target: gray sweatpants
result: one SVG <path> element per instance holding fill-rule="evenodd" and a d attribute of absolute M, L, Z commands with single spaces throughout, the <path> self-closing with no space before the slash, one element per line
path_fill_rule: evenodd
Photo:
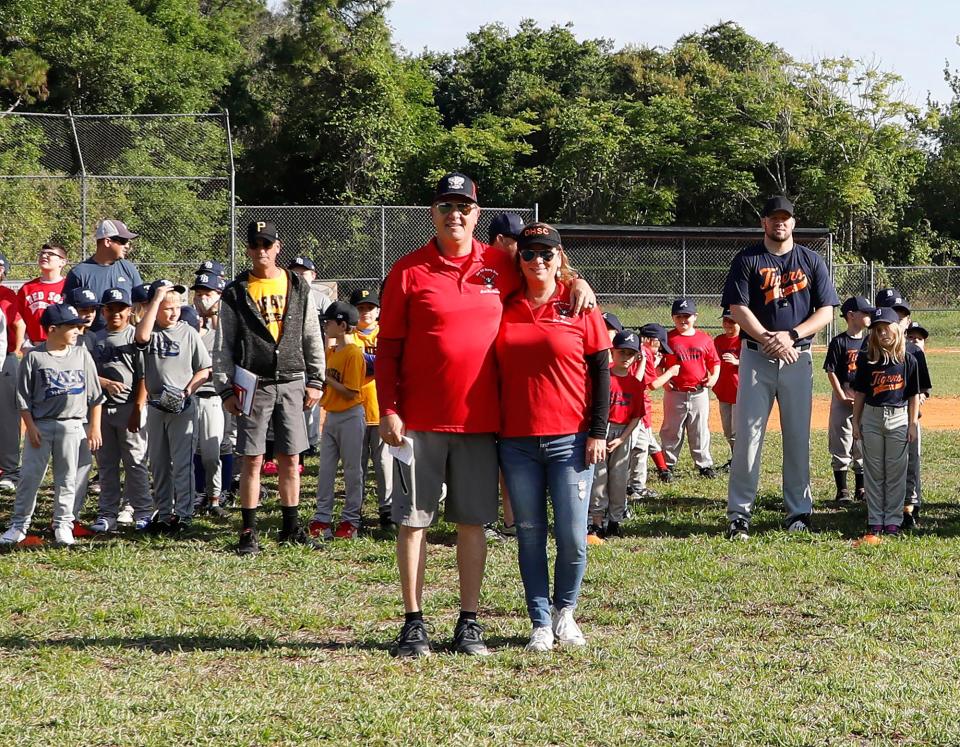
<path fill-rule="evenodd" d="M 683 444 L 685 434 L 688 438 L 690 453 L 697 468 L 706 468 L 714 465 L 710 450 L 709 409 L 710 405 L 709 391 L 705 389 L 694 392 L 680 392 L 667 389 L 664 393 L 663 405 L 664 417 L 660 432 L 660 439 L 668 468 L 672 469 L 678 461 Z"/>
<path fill-rule="evenodd" d="M 54 500 L 53 521 L 54 527 L 62 525 L 72 526 L 74 519 L 73 510 L 75 495 L 74 483 L 81 442 L 86 440 L 86 432 L 81 419 L 60 420 L 38 419 L 35 423 L 41 435 L 41 447 L 35 448 L 30 444 L 29 439 L 25 440 L 22 469 L 16 493 L 10 526 L 19 528 L 25 532 L 29 529 L 37 501 L 37 495 L 52 456 Z"/>
<path fill-rule="evenodd" d="M 922 503 L 922 496 L 920 470 L 921 462 L 921 427 L 918 421 L 917 428 L 917 439 L 913 442 L 909 442 L 909 458 L 905 489 L 906 487 L 905 502 L 908 504 L 919 505 Z"/>
<path fill-rule="evenodd" d="M 0 421 L 3 425 L 0 430 L 0 477 L 9 479 L 16 483 L 20 477 L 20 414 L 16 399 L 16 392 L 18 369 L 18 359 L 15 354 L 9 353 L 5 356 L 0 373 Z"/>
<path fill-rule="evenodd" d="M 809 449 L 813 383 L 812 357 L 809 349 L 799 353 L 799 359 L 793 364 L 770 358 L 745 344 L 741 352 L 736 421 L 736 438 L 728 487 L 728 520 L 742 519 L 749 521 L 758 490 L 764 437 L 774 399 L 779 403 L 783 446 L 782 477 L 783 494 L 788 517 L 812 513 L 812 495 L 810 485 Z"/>
<path fill-rule="evenodd" d="M 196 397 L 197 411 L 196 437 L 197 441 L 196 450 L 200 457 L 205 475 L 205 494 L 208 499 L 219 497 L 223 489 L 222 465 L 220 460 L 221 448 L 225 430 L 225 420 L 221 397 Z"/>
<path fill-rule="evenodd" d="M 147 441 L 146 432 L 143 428 L 135 434 L 126 429 L 134 406 L 132 402 L 117 406 L 105 406 L 102 411 L 101 427 L 103 444 L 96 454 L 101 484 L 98 512 L 100 516 L 116 519 L 123 503 L 133 507 L 135 520 L 150 518 L 153 510 L 153 502 L 150 492 L 147 465 Z M 121 494 L 120 467 L 122 463 L 124 474 L 123 488 Z"/>
<path fill-rule="evenodd" d="M 836 472 L 845 471 L 851 468 L 858 474 L 863 472 L 863 461 L 860 442 L 854 441 L 852 428 L 853 406 L 843 401 L 833 394 L 831 400 L 828 427 L 828 446 L 831 457 L 832 470 Z"/>
<path fill-rule="evenodd" d="M 627 488 L 629 476 L 629 464 L 631 449 L 631 438 L 612 451 L 608 451 L 606 459 L 596 465 L 590 499 L 590 516 L 604 514 L 608 520 L 619 523 L 624 520 L 627 498 Z M 620 436 L 628 426 L 624 424 L 608 423 L 607 434 L 608 441 Z"/>
<path fill-rule="evenodd" d="M 93 463 L 93 455 L 89 448 L 88 442 L 85 438 L 80 444 L 74 484 L 74 491 L 75 495 L 73 512 L 75 520 L 79 520 L 86 500 L 90 474 Z"/>
<path fill-rule="evenodd" d="M 363 486 L 366 485 L 369 463 L 373 463 L 378 509 L 380 514 L 390 513 L 391 507 L 390 493 L 392 485 L 393 469 L 392 459 L 387 446 L 380 438 L 379 425 L 366 425 L 361 457 Z"/>
<path fill-rule="evenodd" d="M 357 405 L 343 412 L 327 412 L 320 439 L 320 462 L 318 475 L 317 504 L 314 520 L 326 523 L 331 522 L 334 499 L 334 485 L 338 464 L 342 461 L 345 486 L 345 502 L 340 521 L 347 521 L 359 527 L 361 520 L 363 493 L 363 473 L 361 458 L 366 427 L 363 405 Z"/>
<path fill-rule="evenodd" d="M 876 407 L 865 404 L 861 422 L 862 447 L 864 466 L 864 478 L 869 526 L 902 525 L 908 466 L 908 407 Z"/>
<path fill-rule="evenodd" d="M 632 437 L 633 443 L 630 456 L 630 488 L 634 493 L 646 487 L 648 471 L 648 460 L 651 455 L 658 453 L 662 450 L 652 427 L 644 426 L 641 422 L 634 431 Z"/>
<path fill-rule="evenodd" d="M 732 454 L 734 447 L 736 435 L 736 411 L 737 407 L 736 403 L 729 403 L 718 401 L 721 424 L 724 436 L 727 441 Z"/>
<path fill-rule="evenodd" d="M 148 407 L 147 421 L 148 451 L 158 520 L 165 521 L 175 514 L 182 519 L 192 519 L 195 496 L 193 473 L 193 447 L 197 416 L 196 397 L 191 397 L 186 408 L 178 414 L 164 412 L 153 407 Z"/>

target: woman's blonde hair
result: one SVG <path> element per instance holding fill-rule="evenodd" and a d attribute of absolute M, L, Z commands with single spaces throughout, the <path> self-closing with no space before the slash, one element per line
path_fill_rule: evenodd
<path fill-rule="evenodd" d="M 569 264 L 568 256 L 561 243 L 560 245 L 553 247 L 549 247 L 558 252 L 560 259 L 560 265 L 557 271 L 557 281 L 565 285 L 568 285 L 580 277 L 579 273 Z M 521 275 L 523 287 L 526 287 L 526 280 L 521 267 L 521 259 L 520 255 L 521 249 L 518 247 L 515 260 L 518 271 Z M 555 230 L 548 224 L 542 222 L 538 222 L 530 225 L 538 226 Z"/>
<path fill-rule="evenodd" d="M 887 365 L 894 363 L 903 363 L 905 356 L 905 335 L 900 325 L 892 322 L 886 323 L 878 322 L 871 325 L 867 343 L 867 349 L 868 359 L 871 364 L 881 363 Z M 880 341 L 878 332 L 882 324 L 886 324 L 894 330 L 894 339 L 889 347 L 884 347 Z"/>

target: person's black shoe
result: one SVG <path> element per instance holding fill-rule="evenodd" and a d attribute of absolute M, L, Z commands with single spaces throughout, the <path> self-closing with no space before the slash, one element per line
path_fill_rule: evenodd
<path fill-rule="evenodd" d="M 667 469 L 665 470 L 660 470 L 658 473 L 659 480 L 664 483 L 672 483 L 674 479 L 673 473 L 671 469 Z"/>
<path fill-rule="evenodd" d="M 854 502 L 865 502 L 865 488 L 856 488 L 854 495 Z"/>
<path fill-rule="evenodd" d="M 241 532 L 236 550 L 236 553 L 241 556 L 250 556 L 258 554 L 260 550 L 257 533 L 254 529 L 246 529 Z"/>
<path fill-rule="evenodd" d="M 316 446 L 312 445 L 302 454 L 306 457 L 315 457 L 319 456 L 319 452 Z"/>
<path fill-rule="evenodd" d="M 717 477 L 717 473 L 713 467 L 704 467 L 699 469 L 700 476 L 706 479 L 714 479 Z"/>
<path fill-rule="evenodd" d="M 743 519 L 736 519 L 730 522 L 726 535 L 726 539 L 737 540 L 745 540 L 749 539 L 749 523 Z"/>
<path fill-rule="evenodd" d="M 838 490 L 838 491 L 835 497 L 835 502 L 842 504 L 848 504 L 853 502 L 853 499 L 848 489 L 845 488 Z"/>
<path fill-rule="evenodd" d="M 379 526 L 381 530 L 388 531 L 392 531 L 396 529 L 396 524 L 392 521 L 392 516 L 390 512 L 382 512 L 379 516 Z"/>
<path fill-rule="evenodd" d="M 621 536 L 620 527 L 620 523 L 613 521 L 608 521 L 604 530 L 604 537 L 617 537 Z"/>
<path fill-rule="evenodd" d="M 810 514 L 802 514 L 786 518 L 783 526 L 787 532 L 796 533 L 794 532 L 805 533 L 811 532 L 811 519 Z"/>
<path fill-rule="evenodd" d="M 901 529 L 906 531 L 918 528 L 919 524 L 919 520 L 920 506 L 917 504 L 906 504 L 904 507 Z"/>
<path fill-rule="evenodd" d="M 207 514 L 212 517 L 216 519 L 224 519 L 228 517 L 228 513 L 223 507 L 218 504 L 214 504 L 207 507 Z"/>
<path fill-rule="evenodd" d="M 731 468 L 732 463 L 732 459 L 726 462 L 718 467 L 715 468 L 715 471 L 721 473 L 729 473 Z"/>
<path fill-rule="evenodd" d="M 483 639 L 483 627 L 475 620 L 459 620 L 454 632 L 453 645 L 455 652 L 473 656 L 486 656 L 490 653 Z"/>
<path fill-rule="evenodd" d="M 605 534 L 604 528 L 596 524 L 589 524 L 587 531 L 587 536 L 595 536 L 603 540 Z"/>
<path fill-rule="evenodd" d="M 278 536 L 278 541 L 280 544 L 293 545 L 302 545 L 318 551 L 323 545 L 311 537 L 301 526 L 297 526 L 296 530 L 290 533 L 281 532 Z"/>
<path fill-rule="evenodd" d="M 400 632 L 391 645 L 390 652 L 391 656 L 402 658 L 409 658 L 426 657 L 431 655 L 431 649 L 426 624 L 421 620 L 414 620 L 404 624 Z"/>

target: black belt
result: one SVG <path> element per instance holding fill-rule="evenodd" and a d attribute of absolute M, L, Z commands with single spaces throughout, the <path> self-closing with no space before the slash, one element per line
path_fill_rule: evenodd
<path fill-rule="evenodd" d="M 695 388 L 691 388 L 681 389 L 676 387 L 672 385 L 668 385 L 670 390 L 674 392 L 681 393 L 698 393 L 704 390 L 703 384 Z"/>
<path fill-rule="evenodd" d="M 748 348 L 755 351 L 763 352 L 762 348 L 755 341 L 749 340 L 744 340 L 744 345 Z M 802 343 L 804 344 L 795 345 L 793 349 L 802 352 L 810 349 L 811 345 L 810 343 Z"/>
<path fill-rule="evenodd" d="M 195 392 L 195 396 L 199 398 L 212 398 L 220 396 L 214 391 L 199 391 Z"/>

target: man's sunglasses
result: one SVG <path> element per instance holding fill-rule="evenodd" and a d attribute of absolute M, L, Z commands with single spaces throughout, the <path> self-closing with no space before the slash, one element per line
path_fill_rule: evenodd
<path fill-rule="evenodd" d="M 448 214 L 455 210 L 459 212 L 463 215 L 467 215 L 473 212 L 477 207 L 476 203 L 464 202 L 439 202 L 434 205 L 438 212 L 442 215 Z"/>
<path fill-rule="evenodd" d="M 130 239 L 125 238 L 117 236 L 113 236 L 115 237 L 110 237 L 111 242 L 119 244 L 124 246 L 130 243 Z"/>
<path fill-rule="evenodd" d="M 532 249 L 526 248 L 519 251 L 521 259 L 527 262 L 532 262 L 538 255 L 545 264 L 553 260 L 553 259 L 556 254 L 555 250 L 551 248 L 545 249 Z"/>
<path fill-rule="evenodd" d="M 258 240 L 250 244 L 249 248 L 257 250 L 262 250 L 260 249 L 268 250 L 272 248 L 274 244 L 274 242 L 262 239 L 258 239 Z"/>

